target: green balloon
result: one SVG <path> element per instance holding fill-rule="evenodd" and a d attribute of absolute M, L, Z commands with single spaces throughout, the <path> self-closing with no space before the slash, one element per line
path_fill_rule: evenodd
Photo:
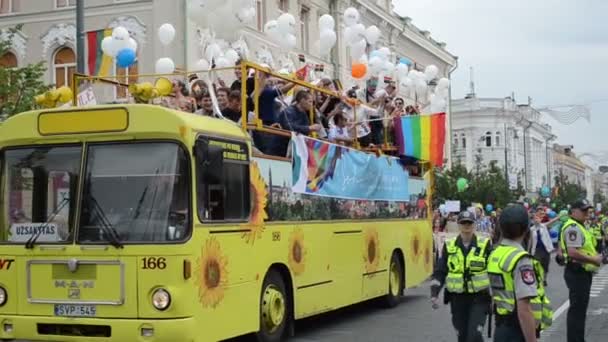
<path fill-rule="evenodd" d="M 468 182 L 467 179 L 463 178 L 459 178 L 457 181 L 457 188 L 459 192 L 461 192 L 465 190 L 468 186 Z"/>

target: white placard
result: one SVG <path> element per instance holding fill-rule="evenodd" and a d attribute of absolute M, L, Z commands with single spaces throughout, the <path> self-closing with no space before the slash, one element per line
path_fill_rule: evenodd
<path fill-rule="evenodd" d="M 97 105 L 97 102 L 92 88 L 90 87 L 89 87 L 79 93 L 77 97 L 78 106 L 88 106 Z"/>
<path fill-rule="evenodd" d="M 456 200 L 445 201 L 445 211 L 448 212 L 460 212 L 460 201 Z"/>
<path fill-rule="evenodd" d="M 57 242 L 61 241 L 60 237 L 58 233 L 58 228 L 57 224 L 53 223 L 15 223 L 11 225 L 9 241 L 14 242 L 27 242 L 33 235 L 37 235 L 40 231 L 40 235 L 36 241 L 39 242 Z"/>

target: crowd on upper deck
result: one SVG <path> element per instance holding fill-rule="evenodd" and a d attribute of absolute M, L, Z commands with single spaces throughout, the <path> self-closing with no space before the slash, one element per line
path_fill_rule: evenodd
<path fill-rule="evenodd" d="M 190 76 L 187 81 L 173 80 L 173 94 L 160 100 L 161 105 L 191 113 L 209 116 L 220 116 L 238 123 L 242 121 L 242 106 L 246 108 L 248 124 L 255 124 L 255 109 L 257 105 L 258 118 L 265 127 L 295 132 L 316 137 L 349 146 L 357 142 L 357 146 L 366 147 L 380 146 L 393 141 L 392 118 L 405 115 L 416 115 L 420 112 L 418 106 L 406 105 L 405 99 L 397 96 L 396 87 L 392 81 L 388 81 L 380 88 L 378 78 L 369 78 L 363 88 L 354 87 L 344 90 L 339 89 L 339 83 L 325 76 L 312 82 L 314 86 L 330 91 L 333 95 L 299 86 L 280 77 L 274 77 L 262 71 L 249 70 L 244 88 L 241 84 L 241 67 L 235 68 L 235 79 L 230 85 L 218 78 L 213 81 L 200 79 L 195 75 Z M 256 150 L 269 155 L 286 156 L 289 137 L 259 131 L 253 131 L 252 135 Z M 244 98 L 240 92 L 244 89 L 247 93 Z"/>

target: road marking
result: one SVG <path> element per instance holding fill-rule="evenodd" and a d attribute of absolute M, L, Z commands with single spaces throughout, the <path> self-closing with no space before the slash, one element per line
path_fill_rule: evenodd
<path fill-rule="evenodd" d="M 553 321 L 557 320 L 557 319 L 562 313 L 568 309 L 570 305 L 570 301 L 568 300 L 567 300 L 556 310 L 555 311 L 553 317 Z"/>

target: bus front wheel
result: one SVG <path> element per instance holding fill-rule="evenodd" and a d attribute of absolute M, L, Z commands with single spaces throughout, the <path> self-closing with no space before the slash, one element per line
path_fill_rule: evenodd
<path fill-rule="evenodd" d="M 401 260 L 395 251 L 392 256 L 391 261 L 389 268 L 388 294 L 383 298 L 383 302 L 384 306 L 391 308 L 397 306 L 402 295 L 404 287 L 403 276 L 404 271 Z"/>
<path fill-rule="evenodd" d="M 282 341 L 286 334 L 287 329 L 291 316 L 290 303 L 290 299 L 286 290 L 285 282 L 279 272 L 275 270 L 270 270 L 267 274 L 264 280 L 260 301 L 260 328 L 257 334 L 257 340 L 260 342 L 275 342 Z"/>

